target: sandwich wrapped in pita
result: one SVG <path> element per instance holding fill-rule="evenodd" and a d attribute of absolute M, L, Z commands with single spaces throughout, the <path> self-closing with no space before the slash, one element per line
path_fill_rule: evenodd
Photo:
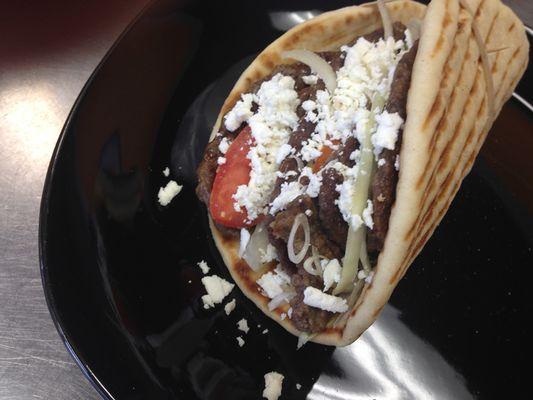
<path fill-rule="evenodd" d="M 265 49 L 242 74 L 222 107 L 198 172 L 197 196 L 208 206 L 211 229 L 219 251 L 239 288 L 266 314 L 303 341 L 342 346 L 352 343 L 373 323 L 412 262 L 440 222 L 470 168 L 496 116 L 522 76 L 528 61 L 528 43 L 522 22 L 498 0 L 433 0 L 427 7 L 411 0 L 398 0 L 344 8 L 323 14 L 291 29 Z"/>

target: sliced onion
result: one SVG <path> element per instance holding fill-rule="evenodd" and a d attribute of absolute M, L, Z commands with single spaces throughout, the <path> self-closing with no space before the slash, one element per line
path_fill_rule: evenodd
<path fill-rule="evenodd" d="M 252 270 L 257 271 L 262 267 L 263 263 L 261 260 L 261 250 L 265 253 L 269 243 L 269 240 L 266 225 L 263 223 L 256 226 L 253 233 L 250 238 L 248 243 L 244 251 L 242 258 L 245 260 Z"/>
<path fill-rule="evenodd" d="M 298 170 L 302 170 L 304 167 L 303 161 L 298 157 L 293 155 L 288 158 L 292 158 L 296 161 L 298 168 Z"/>
<path fill-rule="evenodd" d="M 319 255 L 315 247 L 313 245 L 312 247 L 312 256 L 307 258 L 304 263 L 303 266 L 304 270 L 305 270 L 310 274 L 316 276 L 321 276 L 323 273 L 323 269 L 320 263 L 320 259 L 324 259 L 327 257 L 321 256 Z"/>
<path fill-rule="evenodd" d="M 421 26 L 422 22 L 418 19 L 412 18 L 407 24 L 407 28 L 408 28 L 410 32 L 412 37 L 412 41 L 414 42 L 420 38 Z"/>
<path fill-rule="evenodd" d="M 368 200 L 371 183 L 371 178 L 375 163 L 371 135 L 375 126 L 375 115 L 381 108 L 384 102 L 382 96 L 377 95 L 373 97 L 372 106 L 372 116 L 364 127 L 364 131 L 360 132 L 361 136 L 360 150 L 362 154 L 358 164 L 359 168 L 354 187 L 354 196 L 352 200 L 352 207 L 351 211 L 352 215 L 357 215 L 361 216 Z M 337 295 L 341 293 L 351 291 L 355 279 L 357 274 L 360 257 L 361 245 L 364 239 L 367 227 L 363 225 L 355 228 L 350 222 L 345 249 L 345 255 L 342 261 L 343 267 L 342 266 L 341 278 L 334 290 L 332 294 Z"/>
<path fill-rule="evenodd" d="M 300 263 L 304 258 L 309 248 L 310 244 L 310 229 L 307 217 L 305 214 L 302 213 L 297 215 L 293 222 L 289 236 L 287 246 L 288 254 L 290 261 L 296 264 Z M 298 254 L 295 254 L 294 244 L 294 240 L 297 232 L 301 224 L 304 231 L 304 244 Z"/>
<path fill-rule="evenodd" d="M 361 245 L 360 256 L 360 260 L 363 267 L 363 268 L 367 274 L 370 273 L 371 269 L 371 264 L 368 255 L 366 243 L 366 233 L 365 231 L 365 236 L 362 241 Z"/>
<path fill-rule="evenodd" d="M 349 296 L 346 298 L 348 306 L 348 311 L 333 318 L 328 322 L 328 327 L 336 327 L 345 323 L 350 316 L 350 312 L 354 307 L 364 287 L 364 280 L 359 280 L 354 284 L 353 289 Z"/>
<path fill-rule="evenodd" d="M 392 21 L 385 4 L 385 0 L 377 0 L 377 4 L 378 8 L 382 21 L 382 23 L 384 31 L 384 38 L 385 40 L 392 36 L 393 34 L 393 30 Z"/>
<path fill-rule="evenodd" d="M 318 55 L 308 50 L 302 49 L 295 50 L 292 50 L 282 53 L 282 57 L 287 58 L 291 58 L 301 62 L 309 66 L 313 72 L 315 72 L 324 82 L 327 89 L 330 93 L 333 93 L 337 84 L 336 74 L 330 64 Z"/>
<path fill-rule="evenodd" d="M 291 298 L 295 296 L 294 292 L 285 291 L 278 295 L 273 298 L 268 304 L 268 309 L 271 311 L 275 309 L 280 306 L 283 302 L 289 302 Z"/>
<path fill-rule="evenodd" d="M 298 350 L 303 346 L 317 334 L 311 334 L 304 332 L 302 332 L 298 337 L 297 350 Z"/>

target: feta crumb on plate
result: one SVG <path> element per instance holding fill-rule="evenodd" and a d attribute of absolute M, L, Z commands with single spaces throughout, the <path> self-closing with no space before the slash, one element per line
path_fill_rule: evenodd
<path fill-rule="evenodd" d="M 249 327 L 246 319 L 244 318 L 237 322 L 237 325 L 238 329 L 246 333 L 248 333 L 250 328 Z"/>
<path fill-rule="evenodd" d="M 226 314 L 226 315 L 230 315 L 230 314 L 235 308 L 236 304 L 236 300 L 234 299 L 233 299 L 224 306 L 224 310 Z"/>
<path fill-rule="evenodd" d="M 207 292 L 207 295 L 202 296 L 202 300 L 204 304 L 204 308 L 207 309 L 216 305 L 222 303 L 223 299 L 231 292 L 234 287 L 234 284 L 230 283 L 216 275 L 209 276 L 204 276 L 201 280 Z"/>
<path fill-rule="evenodd" d="M 158 199 L 159 203 L 163 206 L 167 206 L 177 194 L 179 194 L 183 186 L 177 184 L 177 182 L 173 180 L 170 180 L 165 187 L 160 187 L 158 194 Z"/>
<path fill-rule="evenodd" d="M 197 263 L 197 264 L 200 268 L 204 274 L 206 274 L 208 273 L 210 269 L 206 262 L 203 260 Z"/>
<path fill-rule="evenodd" d="M 262 332 L 262 334 L 264 334 L 268 333 L 268 329 L 264 329 Z"/>
<path fill-rule="evenodd" d="M 298 383 L 296 385 L 296 389 L 299 390 L 301 389 L 302 385 Z"/>
<path fill-rule="evenodd" d="M 282 384 L 284 377 L 283 375 L 273 371 L 268 373 L 264 375 L 265 383 L 265 387 L 262 396 L 268 400 L 277 400 L 281 394 L 282 388 Z"/>
<path fill-rule="evenodd" d="M 243 347 L 243 346 L 245 343 L 244 339 L 240 336 L 239 335 L 236 339 L 238 343 L 239 346 L 242 347 Z"/>
<path fill-rule="evenodd" d="M 162 172 L 165 177 L 168 177 L 170 173 L 170 171 L 168 167 L 166 167 Z"/>

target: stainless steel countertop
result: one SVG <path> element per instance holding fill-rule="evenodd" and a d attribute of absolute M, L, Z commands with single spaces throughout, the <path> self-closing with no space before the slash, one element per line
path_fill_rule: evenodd
<path fill-rule="evenodd" d="M 48 312 L 40 279 L 38 251 L 38 216 L 43 184 L 51 154 L 62 126 L 81 88 L 109 47 L 131 19 L 148 0 L 97 0 L 90 2 L 76 0 L 69 2 L 58 1 L 30 2 L 6 2 L 2 7 L 0 21 L 0 137 L 0 253 L 0 399 L 99 399 L 98 394 L 84 377 L 60 339 Z"/>
<path fill-rule="evenodd" d="M 62 126 L 81 88 L 99 61 L 121 31 L 148 1 L 144 0 L 93 0 L 93 2 L 49 0 L 41 2 L 32 2 L 30 7 L 24 2 L 7 2 L 2 6 L 0 21 L 0 187 L 0 399 L 99 399 L 97 393 L 83 376 L 60 340 L 47 309 L 40 280 L 37 239 L 39 208 L 43 184 L 51 154 Z M 533 4 L 528 0 L 508 1 L 529 25 L 533 25 Z"/>

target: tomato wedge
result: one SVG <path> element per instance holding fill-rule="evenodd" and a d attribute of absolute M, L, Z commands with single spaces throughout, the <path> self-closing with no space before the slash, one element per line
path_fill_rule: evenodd
<path fill-rule="evenodd" d="M 226 162 L 218 167 L 211 193 L 209 208 L 211 216 L 215 222 L 227 227 L 236 228 L 241 228 L 254 225 L 254 222 L 249 221 L 247 213 L 244 208 L 239 211 L 235 210 L 233 196 L 240 185 L 247 185 L 250 179 L 251 165 L 247 155 L 252 144 L 253 140 L 250 127 L 246 126 L 241 131 L 229 147 L 225 155 Z"/>

